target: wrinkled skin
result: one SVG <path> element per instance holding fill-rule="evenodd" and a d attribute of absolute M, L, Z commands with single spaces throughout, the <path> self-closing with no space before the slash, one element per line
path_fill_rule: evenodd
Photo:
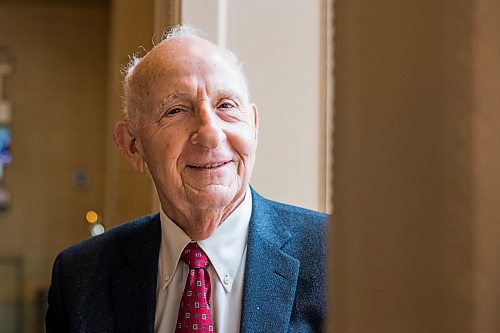
<path fill-rule="evenodd" d="M 208 238 L 216 228 L 243 200 L 254 164 L 257 143 L 258 115 L 256 106 L 250 103 L 243 75 L 226 53 L 209 42 L 197 37 L 183 37 L 162 42 L 150 51 L 136 67 L 130 77 L 130 92 L 139 100 L 137 114 L 132 114 L 126 119 L 119 121 L 115 127 L 115 141 L 135 170 L 141 173 L 147 167 L 152 175 L 164 212 L 194 240 L 202 240 Z"/>

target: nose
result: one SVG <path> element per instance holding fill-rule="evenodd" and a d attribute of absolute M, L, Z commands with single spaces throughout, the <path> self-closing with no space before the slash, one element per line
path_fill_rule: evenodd
<path fill-rule="evenodd" d="M 197 113 L 197 123 L 196 128 L 194 132 L 191 137 L 191 142 L 196 145 L 199 145 L 206 148 L 211 149 L 215 149 L 222 143 L 226 140 L 226 136 L 220 124 L 221 120 L 213 110 L 208 106 L 200 107 Z"/>

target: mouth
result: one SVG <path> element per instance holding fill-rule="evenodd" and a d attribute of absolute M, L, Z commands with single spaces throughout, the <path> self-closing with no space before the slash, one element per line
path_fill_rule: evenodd
<path fill-rule="evenodd" d="M 230 163 L 232 161 L 223 161 L 221 162 L 217 162 L 202 164 L 195 164 L 187 165 L 187 167 L 194 169 L 202 170 L 206 170 L 215 169 L 222 167 Z"/>

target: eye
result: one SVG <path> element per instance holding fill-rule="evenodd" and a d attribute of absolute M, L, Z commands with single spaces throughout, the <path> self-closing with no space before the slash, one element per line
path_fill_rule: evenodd
<path fill-rule="evenodd" d="M 224 110 L 230 110 L 236 108 L 236 104 L 233 102 L 228 101 L 224 101 L 219 104 L 218 108 Z"/>
<path fill-rule="evenodd" d="M 179 113 L 183 111 L 184 110 L 179 107 L 176 107 L 172 108 L 166 111 L 163 115 L 164 116 L 171 116 Z"/>

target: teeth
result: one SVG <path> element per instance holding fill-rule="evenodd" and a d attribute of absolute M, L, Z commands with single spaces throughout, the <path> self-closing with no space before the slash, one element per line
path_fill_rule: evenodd
<path fill-rule="evenodd" d="M 194 166 L 197 168 L 213 168 L 218 167 L 226 163 L 224 162 L 218 162 L 220 163 L 206 164 L 207 165 Z"/>

